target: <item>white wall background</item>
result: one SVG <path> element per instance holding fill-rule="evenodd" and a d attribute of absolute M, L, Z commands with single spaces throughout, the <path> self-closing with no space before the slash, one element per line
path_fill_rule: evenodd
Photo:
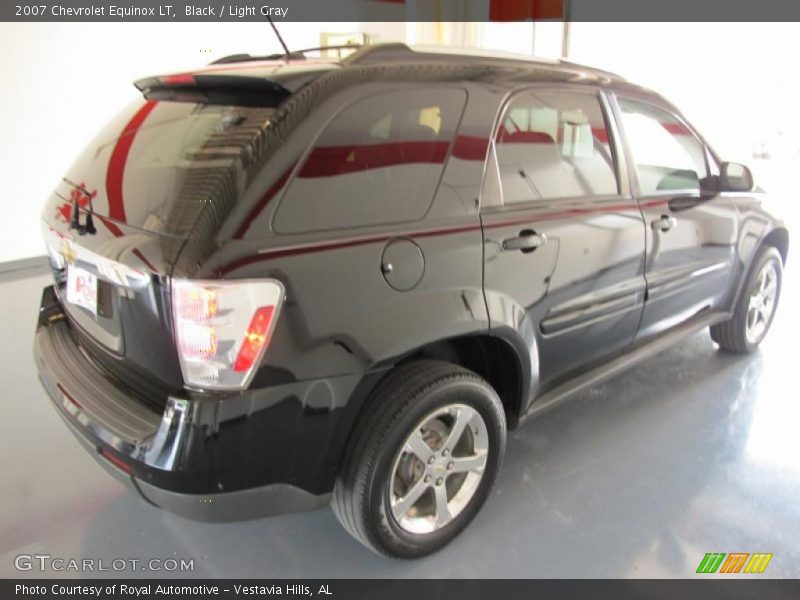
<path fill-rule="evenodd" d="M 800 80 L 796 64 L 800 51 L 800 23 L 736 23 L 714 24 L 682 23 L 618 24 L 577 23 L 572 25 L 569 59 L 614 71 L 634 82 L 656 90 L 676 104 L 724 159 L 746 163 L 754 172 L 757 182 L 777 197 L 787 211 L 796 214 L 798 190 L 796 177 L 800 170 Z M 772 157 L 769 161 L 753 157 L 757 145 L 768 149 Z"/>
<path fill-rule="evenodd" d="M 39 227 L 41 205 L 82 148 L 111 117 L 140 93 L 131 84 L 137 78 L 201 66 L 220 56 L 239 53 L 268 54 L 282 51 L 267 23 L 106 23 L 98 24 L 0 23 L 0 138 L 0 179 L 3 189 L 0 202 L 0 263 L 44 254 Z M 320 46 L 320 32 L 349 33 L 362 29 L 358 23 L 280 23 L 279 28 L 290 49 Z M 396 40 L 405 38 L 405 22 L 369 25 L 369 29 L 379 40 Z"/>
<path fill-rule="evenodd" d="M 4 187 L 0 202 L 0 262 L 42 255 L 38 218 L 41 205 L 78 152 L 116 111 L 138 94 L 131 82 L 139 77 L 197 67 L 223 55 L 244 52 L 263 54 L 281 51 L 266 23 L 184 24 L 0 24 L 0 175 Z M 800 53 L 800 25 L 791 24 L 600 24 L 572 23 L 569 59 L 618 72 L 633 81 L 658 90 L 681 107 L 690 120 L 698 126 L 724 158 L 750 163 L 763 186 L 782 193 L 787 204 L 797 194 L 792 180 L 800 170 L 800 79 L 792 64 Z M 283 23 L 279 26 L 290 48 L 319 46 L 321 32 L 367 31 L 379 40 L 403 40 L 419 43 L 445 42 L 552 57 L 559 56 L 563 26 L 558 23 L 428 24 L 382 23 Z M 772 154 L 771 160 L 753 159 L 754 146 L 763 143 Z"/>

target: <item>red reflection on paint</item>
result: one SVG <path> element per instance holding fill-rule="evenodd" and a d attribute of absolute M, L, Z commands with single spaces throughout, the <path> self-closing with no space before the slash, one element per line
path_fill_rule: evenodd
<path fill-rule="evenodd" d="M 234 238 L 239 239 L 243 238 L 253 222 L 275 196 L 284 186 L 288 180 L 289 176 L 293 170 L 296 163 L 291 164 L 277 180 L 256 203 L 248 213 L 234 235 Z"/>
<path fill-rule="evenodd" d="M 544 143 L 551 144 L 556 142 L 548 133 L 534 131 L 518 131 L 510 132 L 502 126 L 498 130 L 496 138 L 498 143 L 522 143 L 533 144 Z M 608 131 L 603 127 L 591 127 L 592 136 L 598 141 L 602 143 L 607 144 L 609 140 Z M 563 141 L 564 128 L 558 128 L 557 134 L 560 142 Z"/>
<path fill-rule="evenodd" d="M 393 143 L 318 147 L 314 148 L 297 176 L 303 178 L 327 177 L 368 170 L 410 164 L 427 163 L 440 164 L 444 162 L 449 146 L 448 141 L 409 141 Z"/>
<path fill-rule="evenodd" d="M 68 223 L 72 220 L 72 211 L 76 202 L 79 208 L 86 208 L 97 195 L 97 191 L 88 192 L 84 182 L 81 182 L 77 187 L 73 187 L 70 193 L 68 201 L 63 202 L 56 206 L 56 219 Z"/>
<path fill-rule="evenodd" d="M 547 133 L 535 131 L 521 131 L 509 132 L 501 127 L 498 133 L 498 143 L 541 144 L 554 144 L 555 140 Z"/>
<path fill-rule="evenodd" d="M 661 123 L 665 130 L 674 135 L 690 135 L 690 132 L 687 127 L 680 123 L 665 123 Z"/>
<path fill-rule="evenodd" d="M 106 192 L 109 210 L 108 215 L 111 219 L 126 222 L 123 194 L 123 182 L 124 172 L 131 146 L 138 131 L 150 113 L 156 107 L 157 101 L 147 101 L 134 115 L 124 128 L 115 145 L 109 160 L 106 181 Z"/>
<path fill-rule="evenodd" d="M 484 161 L 488 150 L 488 139 L 471 136 L 458 135 L 456 138 L 452 153 L 453 157 L 464 160 Z"/>

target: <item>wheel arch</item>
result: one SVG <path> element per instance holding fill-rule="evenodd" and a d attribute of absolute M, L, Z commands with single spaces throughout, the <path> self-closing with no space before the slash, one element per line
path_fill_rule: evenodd
<path fill-rule="evenodd" d="M 772 230 L 763 238 L 760 244 L 762 246 L 768 245 L 776 248 L 781 256 L 784 267 L 788 258 L 789 240 L 789 235 L 788 230 L 784 227 L 780 227 Z"/>
<path fill-rule="evenodd" d="M 504 407 L 509 428 L 516 427 L 523 406 L 524 374 L 524 365 L 516 348 L 504 338 L 485 333 L 467 335 L 433 341 L 416 349 L 397 361 L 397 365 L 424 358 L 441 360 L 461 366 L 474 372 L 486 380 L 497 393 Z"/>
<path fill-rule="evenodd" d="M 772 229 L 757 242 L 753 247 L 753 249 L 743 261 L 742 267 L 736 280 L 732 285 L 731 290 L 731 295 L 729 303 L 730 309 L 732 311 L 744 291 L 744 287 L 751 269 L 763 249 L 768 247 L 775 248 L 781 257 L 782 263 L 785 266 L 788 257 L 789 237 L 788 231 L 784 226 L 779 226 Z"/>
<path fill-rule="evenodd" d="M 346 409 L 349 414 L 344 423 L 344 434 L 348 444 L 356 424 L 366 410 L 373 391 L 384 378 L 397 366 L 419 359 L 436 359 L 452 363 L 468 369 L 485 378 L 495 390 L 503 403 L 509 429 L 513 429 L 518 423 L 520 414 L 524 409 L 523 401 L 526 384 L 524 360 L 512 343 L 502 337 L 483 332 L 477 332 L 429 341 L 390 360 L 383 361 L 365 373 L 348 402 Z"/>

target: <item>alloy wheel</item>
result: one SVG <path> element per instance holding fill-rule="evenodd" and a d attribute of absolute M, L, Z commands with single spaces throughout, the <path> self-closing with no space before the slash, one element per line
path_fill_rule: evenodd
<path fill-rule="evenodd" d="M 749 299 L 745 331 L 747 341 L 751 344 L 757 344 L 764 335 L 772 317 L 776 304 L 778 285 L 778 277 L 776 268 L 772 262 L 767 262 L 759 273 Z"/>
<path fill-rule="evenodd" d="M 402 529 L 412 534 L 427 534 L 441 529 L 461 513 L 475 494 L 483 477 L 488 455 L 489 442 L 486 424 L 478 411 L 466 404 L 453 404 L 435 410 L 423 419 L 406 438 L 394 462 L 389 487 L 389 503 L 393 517 Z"/>

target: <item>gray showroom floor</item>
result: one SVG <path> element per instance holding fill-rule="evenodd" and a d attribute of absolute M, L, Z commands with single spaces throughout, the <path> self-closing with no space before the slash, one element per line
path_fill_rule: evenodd
<path fill-rule="evenodd" d="M 706 331 L 554 410 L 511 435 L 506 460 L 493 496 L 468 530 L 446 549 L 426 559 L 410 562 L 383 559 L 362 547 L 342 530 L 330 509 L 236 524 L 199 524 L 162 512 L 128 493 L 88 458 L 51 408 L 37 380 L 31 355 L 31 342 L 40 291 L 49 278 L 34 271 L 0 276 L 4 335 L 0 358 L 0 387 L 5 415 L 0 424 L 3 493 L 0 499 L 0 578 L 42 574 L 14 570 L 14 556 L 37 553 L 66 558 L 179 558 L 194 559 L 194 576 L 206 577 L 674 577 L 692 576 L 705 552 L 772 552 L 766 576 L 800 577 L 800 398 L 794 378 L 799 365 L 797 264 L 792 260 L 775 326 L 760 351 L 749 357 L 718 353 Z"/>

